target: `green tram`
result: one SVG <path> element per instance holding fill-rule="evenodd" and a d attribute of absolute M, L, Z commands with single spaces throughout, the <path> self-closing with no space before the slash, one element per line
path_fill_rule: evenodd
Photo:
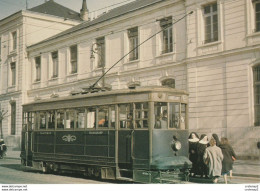
<path fill-rule="evenodd" d="M 57 172 L 75 172 L 82 173 L 87 176 L 99 177 L 102 179 L 114 179 L 131 181 L 143 183 L 158 183 L 187 181 L 191 163 L 188 159 L 188 137 L 187 110 L 188 96 L 187 92 L 165 87 L 140 87 L 135 89 L 115 90 L 110 91 L 75 95 L 66 97 L 41 100 L 23 105 L 23 120 L 22 141 L 21 160 L 22 164 L 42 171 L 46 173 Z"/>

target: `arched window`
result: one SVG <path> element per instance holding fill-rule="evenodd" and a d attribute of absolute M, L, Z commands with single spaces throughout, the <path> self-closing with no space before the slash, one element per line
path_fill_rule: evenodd
<path fill-rule="evenodd" d="M 254 102 L 255 118 L 255 126 L 260 126 L 260 65 L 258 65 L 253 68 L 254 82 Z"/>
<path fill-rule="evenodd" d="M 164 79 L 161 81 L 162 85 L 163 86 L 172 87 L 170 88 L 175 88 L 175 79 L 171 78 L 166 78 L 168 79 Z"/>

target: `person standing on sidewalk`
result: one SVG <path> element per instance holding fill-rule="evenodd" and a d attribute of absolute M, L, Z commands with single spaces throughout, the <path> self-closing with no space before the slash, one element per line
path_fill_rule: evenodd
<path fill-rule="evenodd" d="M 207 166 L 204 162 L 203 157 L 205 151 L 208 146 L 208 136 L 207 138 L 206 134 L 202 134 L 199 141 L 197 145 L 197 149 L 198 157 L 197 162 L 198 168 L 197 166 L 198 171 L 201 176 L 201 179 L 205 174 L 205 178 L 208 178 L 208 173 Z"/>
<path fill-rule="evenodd" d="M 226 137 L 222 137 L 224 138 L 221 138 L 221 142 L 220 147 L 224 156 L 224 158 L 222 162 L 222 175 L 224 176 L 224 180 L 227 185 L 227 175 L 230 174 L 230 180 L 232 177 L 232 172 L 234 159 L 235 161 L 237 157 L 233 149 L 229 143 L 227 138 Z"/>
<path fill-rule="evenodd" d="M 210 141 L 210 146 L 206 148 L 205 152 L 203 156 L 203 158 L 206 165 L 207 163 L 209 173 L 209 177 L 212 178 L 214 183 L 217 183 L 218 181 L 218 179 L 221 175 L 222 164 L 223 156 L 222 152 L 220 148 L 216 146 L 216 140 L 212 137 Z"/>
<path fill-rule="evenodd" d="M 217 145 L 219 148 L 220 142 L 218 135 L 214 133 L 213 135 L 212 133 L 212 137 L 215 139 L 216 143 L 216 147 Z"/>
<path fill-rule="evenodd" d="M 193 177 L 194 177 L 198 174 L 197 165 L 198 154 L 197 151 L 197 145 L 199 141 L 199 137 L 196 132 L 192 132 L 191 134 L 190 132 L 190 135 L 188 139 L 189 143 L 189 159 L 192 163 L 192 167 L 190 172 Z"/>

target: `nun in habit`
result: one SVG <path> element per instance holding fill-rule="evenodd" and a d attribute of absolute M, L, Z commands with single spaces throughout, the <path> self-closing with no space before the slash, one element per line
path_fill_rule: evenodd
<path fill-rule="evenodd" d="M 197 161 L 198 171 L 202 178 L 204 175 L 206 179 L 207 177 L 208 179 L 208 173 L 207 166 L 204 161 L 203 157 L 206 149 L 208 146 L 208 138 L 206 134 L 202 134 L 198 143 L 197 146 L 198 159 Z"/>
<path fill-rule="evenodd" d="M 192 167 L 190 172 L 192 176 L 196 176 L 194 175 L 198 174 L 197 165 L 198 154 L 197 151 L 197 145 L 199 141 L 199 135 L 198 137 L 197 133 L 193 132 L 191 133 L 190 134 L 190 135 L 188 139 L 189 143 L 189 159 L 192 163 Z"/>
<path fill-rule="evenodd" d="M 204 161 L 209 161 L 207 162 L 208 168 L 208 173 L 210 178 L 212 178 L 213 182 L 216 183 L 217 183 L 218 179 L 221 175 L 222 165 L 223 156 L 222 152 L 220 148 L 216 146 L 216 140 L 212 137 L 210 141 L 210 146 L 206 148 L 205 152 L 203 157 Z"/>

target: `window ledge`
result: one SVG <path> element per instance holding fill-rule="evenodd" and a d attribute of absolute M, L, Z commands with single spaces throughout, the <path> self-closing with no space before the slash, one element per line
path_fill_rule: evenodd
<path fill-rule="evenodd" d="M 202 48 L 211 46 L 215 46 L 220 44 L 223 42 L 221 41 L 214 41 L 216 42 L 212 42 L 204 44 L 199 45 L 198 48 Z"/>
<path fill-rule="evenodd" d="M 77 73 L 71 73 L 66 76 L 70 77 L 77 76 L 79 74 Z"/>
<path fill-rule="evenodd" d="M 34 81 L 33 84 L 40 84 L 41 81 L 39 79 L 38 81 Z"/>
<path fill-rule="evenodd" d="M 52 77 L 48 80 L 50 81 L 54 81 L 58 80 L 58 76 L 56 77 Z"/>
<path fill-rule="evenodd" d="M 174 52 L 170 52 L 168 53 L 164 53 L 157 56 L 155 57 L 158 58 L 174 55 L 176 53 Z"/>
<path fill-rule="evenodd" d="M 247 35 L 246 37 L 249 37 L 260 36 L 260 31 L 256 31 L 258 32 L 254 32 L 252 33 Z"/>
<path fill-rule="evenodd" d="M 141 61 L 138 59 L 136 60 L 127 61 L 126 63 L 123 63 L 124 65 L 137 63 Z"/>
<path fill-rule="evenodd" d="M 97 72 L 101 72 L 103 70 L 102 66 L 101 68 L 96 68 L 92 71 Z M 104 70 L 106 70 L 105 66 L 104 69 Z"/>
<path fill-rule="evenodd" d="M 9 57 L 12 56 L 18 55 L 17 54 L 17 49 L 15 49 L 9 52 Z"/>

